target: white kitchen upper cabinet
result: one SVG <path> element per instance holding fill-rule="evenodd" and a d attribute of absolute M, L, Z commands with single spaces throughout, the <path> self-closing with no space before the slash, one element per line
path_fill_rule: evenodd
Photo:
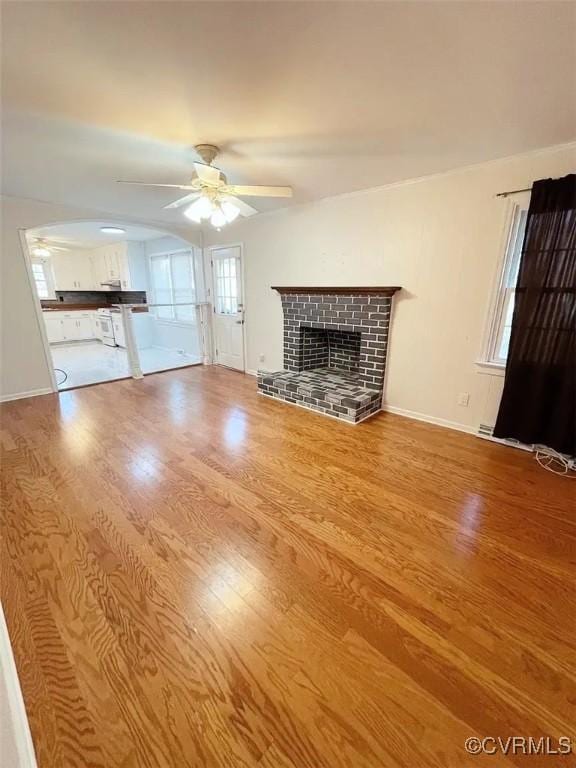
<path fill-rule="evenodd" d="M 147 278 L 144 248 L 143 243 L 128 241 L 98 247 L 92 251 L 93 271 L 98 284 L 98 289 L 111 289 L 111 286 L 101 285 L 112 281 L 119 281 L 121 290 L 147 290 Z"/>
<path fill-rule="evenodd" d="M 144 243 L 140 242 L 130 241 L 126 243 L 126 255 L 121 267 L 121 272 L 122 290 L 144 291 L 148 291 L 148 278 L 146 257 Z"/>
<path fill-rule="evenodd" d="M 92 267 L 92 261 L 89 253 L 84 253 L 78 262 L 76 270 L 78 288 L 81 290 L 94 290 L 95 284 Z"/>
<path fill-rule="evenodd" d="M 101 284 L 108 279 L 107 267 L 104 256 L 99 248 L 93 250 L 91 254 L 92 270 L 94 281 L 94 290 L 102 291 L 104 288 Z"/>
<path fill-rule="evenodd" d="M 91 253 L 87 251 L 77 250 L 76 251 L 56 252 L 51 258 L 55 290 L 71 291 L 86 290 L 95 290 L 95 285 L 94 274 L 93 274 Z"/>
<path fill-rule="evenodd" d="M 147 290 L 147 274 L 144 244 L 140 242 L 126 241 L 124 242 L 107 244 L 90 250 L 82 250 L 59 252 L 51 258 L 55 290 L 115 290 Z M 106 285 L 111 282 L 117 282 L 119 287 Z"/>
<path fill-rule="evenodd" d="M 120 280 L 121 268 L 121 263 L 123 260 L 124 252 L 123 254 L 125 244 L 122 243 L 118 244 L 114 244 L 107 247 L 105 254 L 106 269 L 109 280 Z"/>

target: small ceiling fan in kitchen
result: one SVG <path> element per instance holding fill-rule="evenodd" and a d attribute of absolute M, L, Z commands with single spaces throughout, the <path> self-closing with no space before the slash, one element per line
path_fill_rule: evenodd
<path fill-rule="evenodd" d="M 55 245 L 44 238 L 38 238 L 31 238 L 29 242 L 30 252 L 33 256 L 40 257 L 51 257 L 52 252 L 65 251 L 71 250 L 69 248 Z"/>
<path fill-rule="evenodd" d="M 207 219 L 217 229 L 233 221 L 240 215 L 246 217 L 255 215 L 258 211 L 240 198 L 245 196 L 250 197 L 281 197 L 286 198 L 292 196 L 292 188 L 287 186 L 252 186 L 228 184 L 225 174 L 211 164 L 219 153 L 219 147 L 209 144 L 201 144 L 194 147 L 204 162 L 194 162 L 194 175 L 188 184 L 182 185 L 119 180 L 118 183 L 179 189 L 189 191 L 186 195 L 165 206 L 166 209 L 176 209 L 188 205 L 184 212 L 185 216 L 198 224 Z"/>

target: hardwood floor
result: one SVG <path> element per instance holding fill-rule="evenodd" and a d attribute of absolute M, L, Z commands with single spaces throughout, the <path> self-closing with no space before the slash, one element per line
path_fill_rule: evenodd
<path fill-rule="evenodd" d="M 540 469 L 530 454 L 385 413 L 356 428 L 256 395 L 255 379 L 217 368 L 193 368 L 2 405 L 3 505 L 2 596 L 40 768 L 88 767 L 439 768 L 484 765 L 574 766 L 575 756 L 467 755 L 463 745 L 468 736 L 575 736 L 574 572 L 576 484 Z"/>

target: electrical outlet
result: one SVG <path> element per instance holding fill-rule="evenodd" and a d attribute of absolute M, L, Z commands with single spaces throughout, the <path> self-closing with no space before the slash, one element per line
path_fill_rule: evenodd
<path fill-rule="evenodd" d="M 259 356 L 259 362 L 264 362 L 265 360 L 265 354 L 261 353 Z"/>
<path fill-rule="evenodd" d="M 461 406 L 467 407 L 469 405 L 469 401 L 470 397 L 469 393 L 463 392 L 462 392 L 458 394 L 457 399 L 457 404 Z"/>

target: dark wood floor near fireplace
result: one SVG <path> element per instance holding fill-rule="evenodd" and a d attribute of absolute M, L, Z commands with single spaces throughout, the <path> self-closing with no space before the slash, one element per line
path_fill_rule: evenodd
<path fill-rule="evenodd" d="M 468 736 L 574 736 L 574 484 L 540 469 L 531 455 L 456 432 L 382 413 L 357 429 L 255 394 L 255 379 L 217 368 L 194 368 L 1 405 L 4 509 L 2 595 L 40 768 L 470 768 L 476 765 L 574 766 L 574 757 L 480 758 L 467 755 L 463 744 Z"/>

